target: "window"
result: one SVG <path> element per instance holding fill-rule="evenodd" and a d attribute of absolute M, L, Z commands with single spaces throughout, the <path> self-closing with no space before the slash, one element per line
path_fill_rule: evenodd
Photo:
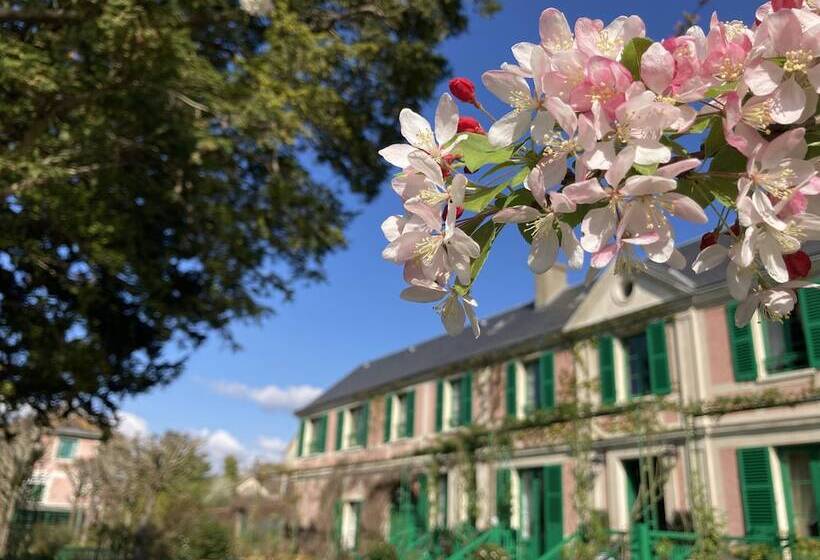
<path fill-rule="evenodd" d="M 765 362 L 767 373 L 779 373 L 808 367 L 809 363 L 803 327 L 799 313 L 795 312 L 791 317 L 782 321 L 766 321 L 762 324 L 765 336 L 766 358 Z"/>
<path fill-rule="evenodd" d="M 452 427 L 456 427 L 461 425 L 462 414 L 461 409 L 461 404 L 462 398 L 461 394 L 462 388 L 462 383 L 461 378 L 457 378 L 449 381 L 450 391 L 450 406 L 449 425 Z"/>
<path fill-rule="evenodd" d="M 349 410 L 349 419 L 350 417 L 348 436 L 347 447 L 356 447 L 364 445 L 363 437 L 364 415 L 364 406 L 357 406 Z"/>
<path fill-rule="evenodd" d="M 647 336 L 644 331 L 636 335 L 622 339 L 622 344 L 626 359 L 626 371 L 630 396 L 640 396 L 652 393 L 651 375 L 648 349 L 647 344 Z"/>
<path fill-rule="evenodd" d="M 28 505 L 39 504 L 43 500 L 45 489 L 45 485 L 42 483 L 33 483 L 27 483 L 23 491 L 23 501 Z"/>
<path fill-rule="evenodd" d="M 309 441 L 309 453 L 312 454 L 322 453 L 325 449 L 327 421 L 327 416 L 323 416 L 319 417 L 313 418 L 309 421 L 309 432 L 310 436 Z"/>
<path fill-rule="evenodd" d="M 59 439 L 57 455 L 57 459 L 69 459 L 73 458 L 75 454 L 78 441 L 76 438 L 66 437 L 60 437 Z"/>
<path fill-rule="evenodd" d="M 341 534 L 341 548 L 344 550 L 353 550 L 357 547 L 358 535 L 358 529 L 361 506 L 361 502 L 345 502 L 342 511 Z"/>
<path fill-rule="evenodd" d="M 524 363 L 525 371 L 524 404 L 524 413 L 529 414 L 542 407 L 540 396 L 541 392 L 540 360 L 536 359 Z"/>
<path fill-rule="evenodd" d="M 396 438 L 406 437 L 408 422 L 408 394 L 402 394 L 397 397 L 396 404 L 398 422 L 396 428 Z"/>
<path fill-rule="evenodd" d="M 788 470 L 788 478 L 791 488 L 785 489 L 790 492 L 792 507 L 792 520 L 797 537 L 815 537 L 819 536 L 817 522 L 817 509 L 811 477 L 811 454 L 807 451 L 790 451 L 784 458 L 784 468 Z"/>

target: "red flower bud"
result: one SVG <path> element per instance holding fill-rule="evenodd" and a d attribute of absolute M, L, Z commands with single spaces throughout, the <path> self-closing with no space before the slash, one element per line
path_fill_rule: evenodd
<path fill-rule="evenodd" d="M 741 233 L 741 229 L 740 224 L 736 223 L 730 228 L 731 233 L 736 237 L 740 237 Z"/>
<path fill-rule="evenodd" d="M 476 101 L 475 96 L 475 85 L 470 79 L 462 77 L 459 77 L 449 80 L 449 89 L 453 96 L 462 101 L 468 103 L 475 104 Z"/>
<path fill-rule="evenodd" d="M 484 130 L 478 120 L 472 117 L 466 116 L 459 117 L 457 132 L 458 131 L 459 133 L 463 132 L 481 134 L 486 134 Z"/>
<path fill-rule="evenodd" d="M 464 208 L 460 206 L 459 206 L 457 207 L 456 208 L 456 219 L 462 218 L 461 217 L 464 212 Z M 445 206 L 442 212 L 442 221 L 446 221 L 448 214 L 448 206 Z"/>
<path fill-rule="evenodd" d="M 801 8 L 804 0 L 772 0 L 772 7 L 774 12 L 784 9 Z"/>
<path fill-rule="evenodd" d="M 799 251 L 788 255 L 784 255 L 784 259 L 790 280 L 795 280 L 807 277 L 811 271 L 812 265 L 810 257 L 803 251 Z"/>
<path fill-rule="evenodd" d="M 702 251 L 707 248 L 711 246 L 716 244 L 718 240 L 718 235 L 714 232 L 708 232 L 702 236 L 700 244 L 700 250 Z"/>

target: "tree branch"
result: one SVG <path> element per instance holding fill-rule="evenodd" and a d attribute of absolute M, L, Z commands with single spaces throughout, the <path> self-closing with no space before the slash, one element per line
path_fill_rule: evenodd
<path fill-rule="evenodd" d="M 6 8 L 0 8 L 0 23 L 9 22 L 40 23 L 65 23 L 78 21 L 82 19 L 82 15 L 78 12 L 59 9 L 46 11 L 34 10 L 18 10 Z"/>

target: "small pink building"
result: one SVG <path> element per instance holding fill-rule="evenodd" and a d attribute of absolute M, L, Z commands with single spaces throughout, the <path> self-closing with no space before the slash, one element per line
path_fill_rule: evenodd
<path fill-rule="evenodd" d="M 559 408 L 562 402 L 584 402 L 594 411 L 592 448 L 595 468 L 591 507 L 602 512 L 612 530 L 628 531 L 639 521 L 659 530 L 679 530 L 691 516 L 694 481 L 725 523 L 730 536 L 761 535 L 771 539 L 820 536 L 820 391 L 820 290 L 806 290 L 790 319 L 778 322 L 757 315 L 748 327 L 736 328 L 723 268 L 697 276 L 689 270 L 677 272 L 651 264 L 628 280 L 607 270 L 592 285 L 567 285 L 565 271 L 556 268 L 536 279 L 536 301 L 482 321 L 482 336 L 476 341 L 468 331 L 457 337 L 436 338 L 367 363 L 347 375 L 299 413 L 301 427 L 288 459 L 297 503 L 296 522 L 305 534 L 334 535 L 343 549 L 361 547 L 361 542 L 389 536 L 398 500 L 407 481 L 420 528 L 453 527 L 468 522 L 480 529 L 502 522 L 531 544 L 533 559 L 577 529 L 578 518 L 574 508 L 574 459 L 560 423 L 515 432 L 505 453 L 479 453 L 469 473 L 453 454 L 441 453 L 440 443 L 474 425 L 494 431 Z M 642 400 L 673 404 L 637 426 L 624 425 L 625 411 Z M 634 508 L 644 471 L 665 472 L 650 509 Z M 680 248 L 691 262 L 699 247 L 692 244 Z M 805 249 L 817 259 L 820 244 L 811 241 Z M 474 492 L 475 507 L 468 507 L 467 487 Z"/>
<path fill-rule="evenodd" d="M 56 427 L 43 438 L 44 448 L 43 456 L 36 463 L 31 477 L 27 484 L 18 514 L 32 520 L 56 524 L 68 521 L 73 511 L 83 506 L 75 490 L 74 466 L 78 460 L 96 456 L 102 433 L 80 420 L 74 420 Z"/>

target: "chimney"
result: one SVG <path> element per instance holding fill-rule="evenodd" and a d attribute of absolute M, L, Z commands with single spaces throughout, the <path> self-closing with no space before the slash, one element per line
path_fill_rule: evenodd
<path fill-rule="evenodd" d="M 564 265 L 556 263 L 552 268 L 543 274 L 535 275 L 535 307 L 540 308 L 549 303 L 555 296 L 566 288 L 567 284 L 567 271 Z"/>

